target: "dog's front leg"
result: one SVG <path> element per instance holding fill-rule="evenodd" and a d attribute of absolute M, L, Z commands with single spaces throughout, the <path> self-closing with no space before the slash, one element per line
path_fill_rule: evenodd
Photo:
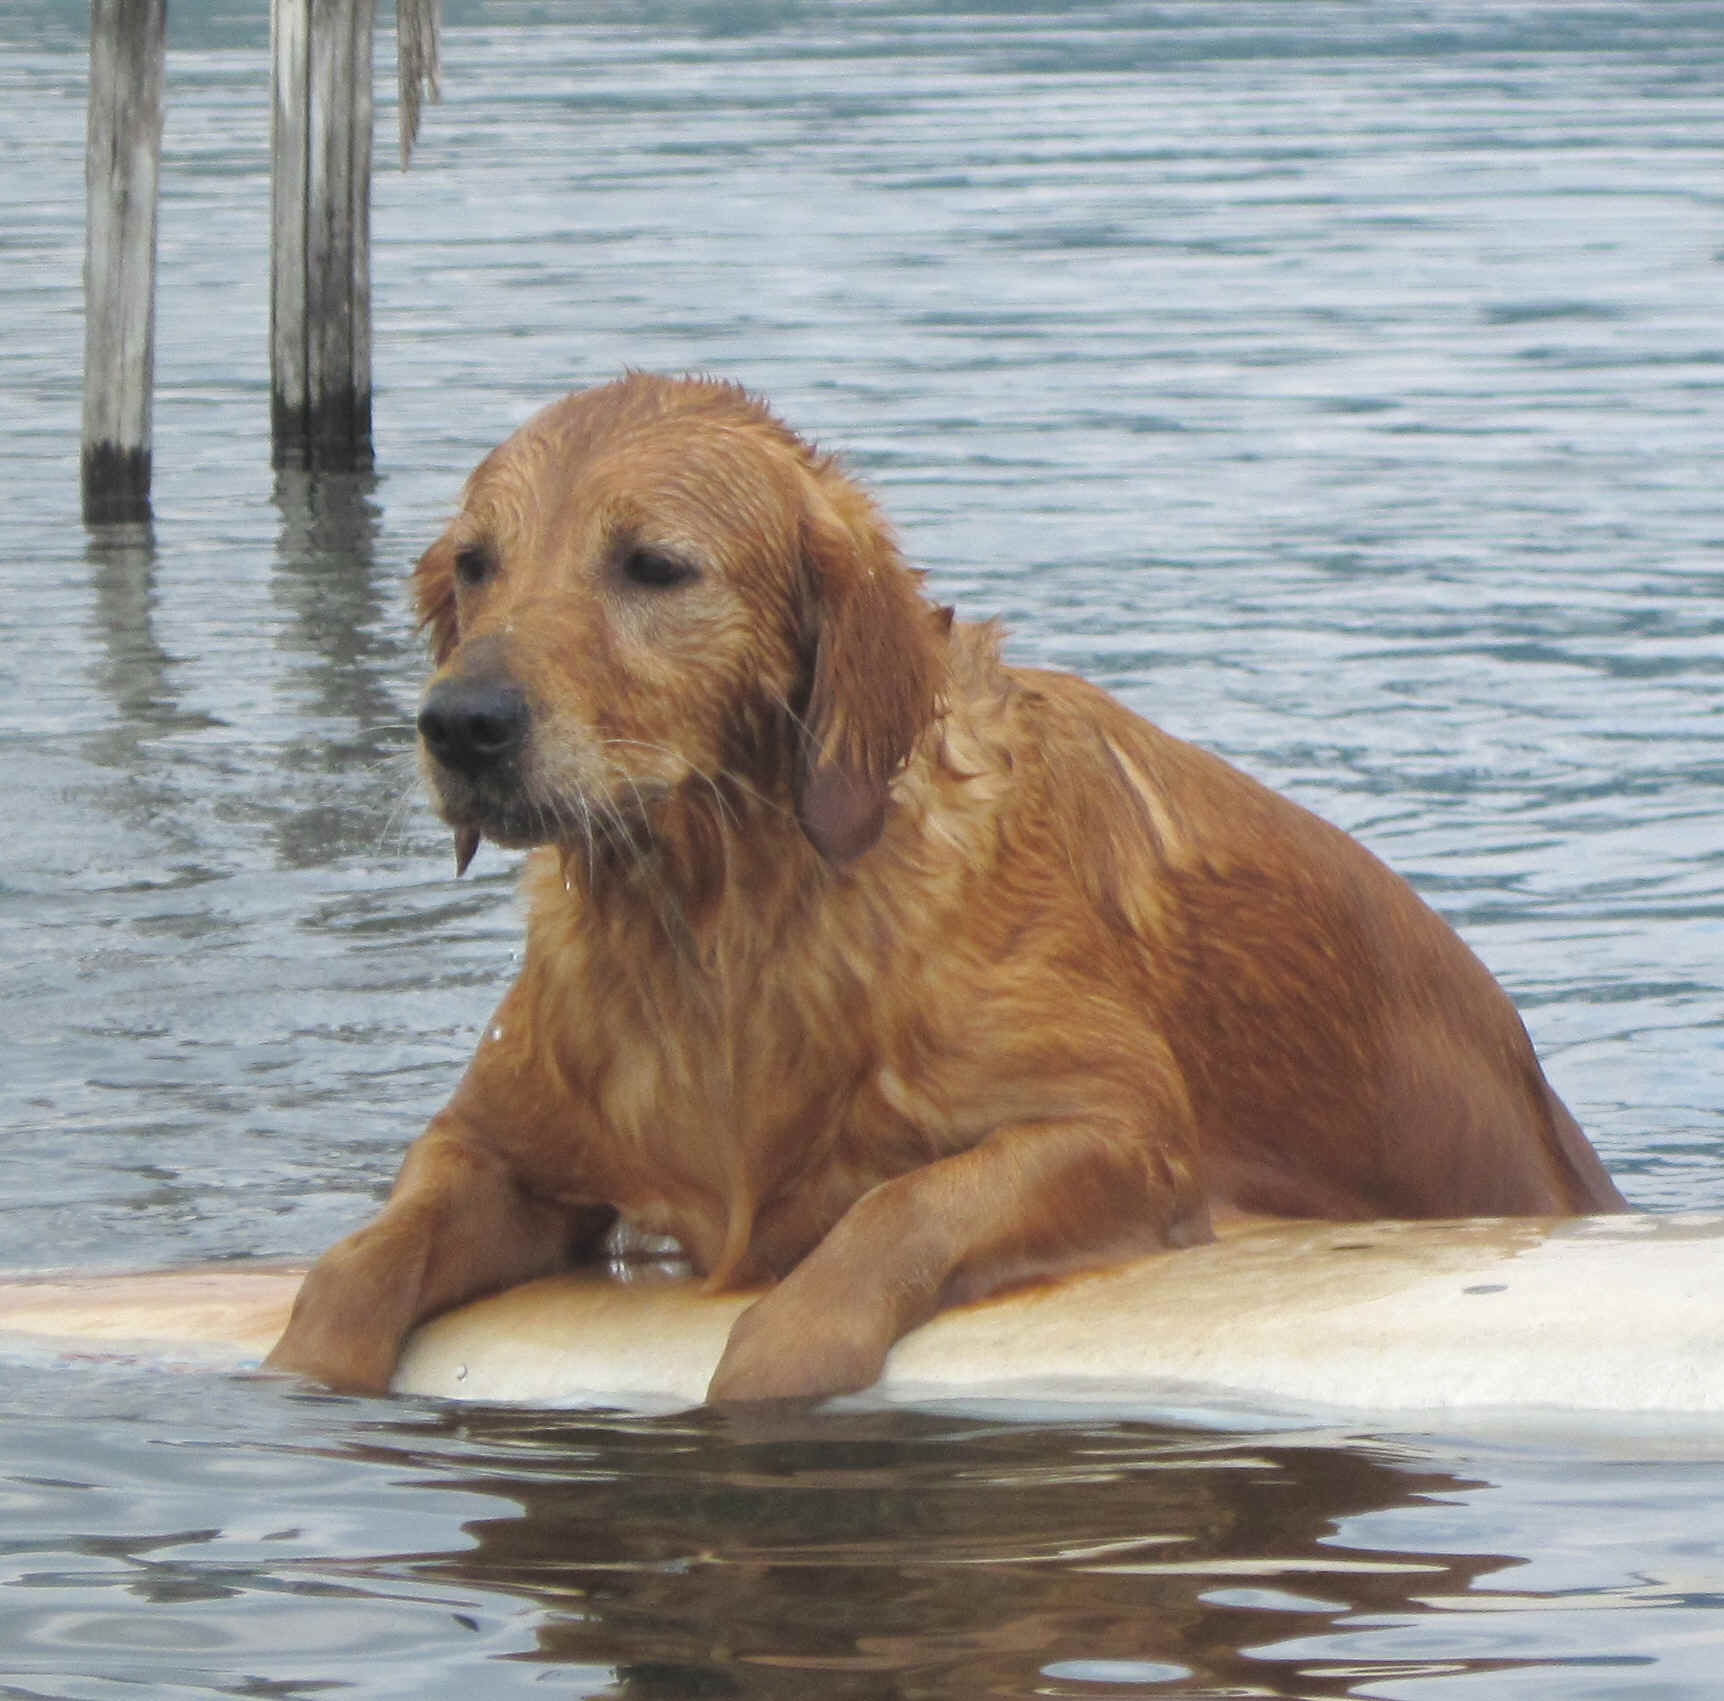
<path fill-rule="evenodd" d="M 1005 1285 L 1210 1238 L 1208 1215 L 1196 1176 L 1181 1152 L 1122 1126 L 1086 1121 L 1021 1124 L 996 1132 L 973 1148 L 881 1184 L 862 1197 L 794 1270 L 736 1321 L 707 1393 L 714 1402 L 829 1395 L 863 1388 L 878 1379 L 891 1345 L 945 1304 L 976 1298 Z"/>
<path fill-rule="evenodd" d="M 601 1234 L 612 1213 L 582 1213 L 527 1194 L 502 1159 L 470 1137 L 445 1112 L 411 1147 L 389 1201 L 376 1219 L 332 1248 L 309 1270 L 284 1333 L 265 1361 L 266 1367 L 300 1374 L 342 1392 L 386 1392 L 407 1333 L 419 1322 L 468 1299 L 562 1268 L 578 1249 L 576 1242 Z"/>

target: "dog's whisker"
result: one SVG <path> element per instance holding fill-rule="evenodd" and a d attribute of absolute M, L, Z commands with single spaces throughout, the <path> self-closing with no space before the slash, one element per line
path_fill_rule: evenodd
<path fill-rule="evenodd" d="M 736 769 L 726 766 L 713 775 L 698 769 L 691 769 L 687 777 L 702 782 L 713 794 L 715 805 L 732 829 L 739 829 L 743 824 L 732 801 L 723 795 L 723 785 L 728 784 L 760 805 L 790 820 L 795 818 L 794 810 L 779 800 L 772 797 Z M 680 759 L 677 752 L 665 745 L 645 740 L 610 737 L 600 741 L 606 745 L 628 746 Z"/>
<path fill-rule="evenodd" d="M 573 798 L 578 810 L 578 826 L 585 855 L 587 878 L 587 888 L 590 892 L 596 880 L 596 855 L 595 828 L 590 807 L 583 795 L 577 791 Z"/>
<path fill-rule="evenodd" d="M 812 743 L 818 742 L 818 735 L 815 728 L 791 706 L 787 698 L 779 693 L 771 693 L 769 697 L 770 702 L 783 713 L 793 728 L 801 733 Z"/>
<path fill-rule="evenodd" d="M 574 815 L 561 795 L 554 794 L 546 799 L 543 809 L 549 830 L 548 837 L 550 842 L 566 849 L 572 836 L 578 835 L 578 818 Z"/>
<path fill-rule="evenodd" d="M 713 794 L 715 806 L 724 820 L 732 827 L 740 826 L 740 822 L 733 808 L 724 796 L 716 780 L 701 769 L 690 767 L 685 776 L 685 781 L 694 780 L 703 783 Z M 601 741 L 603 745 L 635 748 L 670 757 L 673 761 L 682 762 L 679 753 L 667 745 L 647 740 L 608 737 Z M 638 781 L 632 773 L 622 770 L 622 777 L 632 787 L 644 813 L 645 803 Z"/>
<path fill-rule="evenodd" d="M 378 764 L 378 772 L 386 772 L 391 765 L 402 769 L 402 777 L 393 788 L 394 796 L 378 829 L 374 844 L 374 852 L 379 855 L 402 854 L 407 848 L 407 829 L 419 797 L 417 761 L 410 752 Z"/>
<path fill-rule="evenodd" d="M 764 808 L 776 812 L 787 820 L 795 821 L 795 809 L 769 795 L 732 768 L 719 769 L 718 778 L 734 786 Z"/>
<path fill-rule="evenodd" d="M 679 895 L 664 880 L 657 878 L 652 845 L 643 842 L 636 826 L 627 819 L 613 798 L 603 797 L 594 800 L 600 812 L 613 823 L 612 830 L 619 854 L 632 859 L 632 871 L 639 889 L 644 892 L 668 943 L 683 963 L 693 965 L 693 933 Z"/>

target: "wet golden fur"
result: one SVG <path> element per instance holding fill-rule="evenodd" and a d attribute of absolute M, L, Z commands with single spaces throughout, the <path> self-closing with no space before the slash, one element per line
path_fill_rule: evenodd
<path fill-rule="evenodd" d="M 617 1219 L 674 1236 L 713 1286 L 773 1284 L 738 1324 L 712 1387 L 719 1399 L 829 1392 L 873 1381 L 892 1342 L 939 1306 L 1022 1280 L 1202 1238 L 1244 1212 L 1340 1218 L 1569 1213 L 1620 1208 L 1620 1197 L 1544 1078 L 1511 1003 L 1458 939 L 1403 883 L 1346 836 L 1072 677 L 1005 666 L 992 630 L 959 624 L 926 601 L 869 498 L 746 394 L 723 383 L 632 376 L 551 406 L 481 463 L 455 520 L 418 565 L 415 590 L 438 665 L 424 715 L 429 783 L 466 859 L 478 835 L 530 847 L 526 958 L 453 1098 L 414 1145 L 384 1213 L 320 1260 L 272 1362 L 347 1388 L 385 1387 L 404 1334 L 424 1315 L 582 1257 Z"/>

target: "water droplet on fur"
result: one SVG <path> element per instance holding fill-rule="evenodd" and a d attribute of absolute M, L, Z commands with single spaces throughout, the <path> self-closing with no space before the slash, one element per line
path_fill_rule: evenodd
<path fill-rule="evenodd" d="M 501 1041 L 504 1036 L 504 1028 L 500 1025 L 495 1025 L 490 1032 L 490 1039 L 494 1042 Z"/>

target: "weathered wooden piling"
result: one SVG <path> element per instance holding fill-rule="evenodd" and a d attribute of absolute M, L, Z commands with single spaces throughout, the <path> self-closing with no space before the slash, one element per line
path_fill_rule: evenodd
<path fill-rule="evenodd" d="M 272 0 L 272 204 L 271 325 L 272 429 L 275 462 L 349 471 L 370 466 L 372 459 L 369 223 L 373 112 L 372 77 L 373 0 Z"/>
<path fill-rule="evenodd" d="M 140 520 L 150 515 L 151 448 L 157 200 L 163 118 L 166 0 L 91 0 L 91 61 L 86 154 L 85 347 L 81 472 L 83 513 L 90 524 Z"/>

